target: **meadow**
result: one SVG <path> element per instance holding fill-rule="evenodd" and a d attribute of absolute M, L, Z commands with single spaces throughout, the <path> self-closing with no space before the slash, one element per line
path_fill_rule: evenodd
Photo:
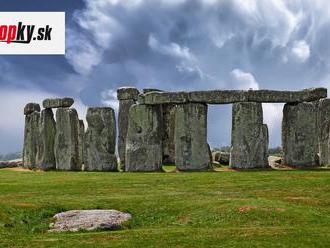
<path fill-rule="evenodd" d="M 72 172 L 42 172 L 7 169 L 0 170 L 0 247 L 209 247 L 330 247 L 330 169 L 300 170 L 276 170 L 232 171 L 220 168 L 217 172 L 183 173 L 100 173 Z M 73 209 L 114 209 L 131 213 L 133 217 L 123 230 L 68 233 L 48 233 L 48 227 L 55 213 Z"/>

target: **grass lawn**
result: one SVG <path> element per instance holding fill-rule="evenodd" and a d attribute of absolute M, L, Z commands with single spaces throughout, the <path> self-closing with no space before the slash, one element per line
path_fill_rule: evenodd
<path fill-rule="evenodd" d="M 272 170 L 243 172 L 227 171 L 196 173 L 96 173 L 74 172 L 38 172 L 16 171 L 12 169 L 2 169 L 0 173 L 0 247 L 178 247 L 330 247 L 330 170 L 294 170 L 280 171 Z M 75 209 L 115 209 L 131 213 L 133 219 L 126 230 L 107 232 L 103 231 L 70 233 L 48 233 L 47 229 L 53 215 L 61 211 Z"/>

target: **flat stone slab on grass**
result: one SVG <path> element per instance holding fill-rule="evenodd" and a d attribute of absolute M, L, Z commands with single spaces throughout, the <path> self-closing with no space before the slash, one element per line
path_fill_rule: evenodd
<path fill-rule="evenodd" d="M 115 230 L 120 229 L 125 222 L 129 221 L 132 217 L 130 214 L 121 212 L 116 210 L 72 210 L 56 214 L 53 218 L 55 219 L 54 223 L 50 224 L 50 232 L 66 232 L 87 231 L 100 230 L 98 229 L 107 230 Z"/>

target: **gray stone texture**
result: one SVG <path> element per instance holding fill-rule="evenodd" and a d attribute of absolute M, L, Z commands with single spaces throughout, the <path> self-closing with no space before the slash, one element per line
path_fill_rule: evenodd
<path fill-rule="evenodd" d="M 162 164 L 162 117 L 161 106 L 149 106 L 136 104 L 131 107 L 129 113 L 129 122 L 126 143 L 126 157 L 125 170 L 130 172 L 143 171 L 149 172 L 150 171 L 160 171 Z"/>
<path fill-rule="evenodd" d="M 132 87 L 122 87 L 117 90 L 117 97 L 119 101 L 118 125 L 118 152 L 120 160 L 120 166 L 124 171 L 125 169 L 125 158 L 126 140 L 128 125 L 128 120 L 129 110 L 131 106 L 135 104 L 139 94 L 139 92 L 136 88 Z"/>
<path fill-rule="evenodd" d="M 29 103 L 25 105 L 24 110 L 24 115 L 27 115 L 32 113 L 36 111 L 36 112 L 40 112 L 40 105 L 36 103 Z"/>
<path fill-rule="evenodd" d="M 33 112 L 25 116 L 25 125 L 24 136 L 23 157 L 23 166 L 24 168 L 33 169 L 37 168 L 37 154 L 39 143 L 39 126 L 40 112 L 36 111 Z"/>
<path fill-rule="evenodd" d="M 185 171 L 196 171 L 205 170 L 210 168 L 210 161 L 208 145 L 207 140 L 207 105 L 203 104 L 193 103 L 183 104 L 178 105 L 176 110 L 175 127 L 175 163 L 178 170 Z"/>
<path fill-rule="evenodd" d="M 84 122 L 83 120 L 79 120 L 79 132 L 78 137 L 79 153 L 79 159 L 82 163 L 83 165 L 84 163 L 84 143 L 85 131 L 85 127 Z"/>
<path fill-rule="evenodd" d="M 263 90 L 218 90 L 204 91 L 182 92 L 149 92 L 139 96 L 139 103 L 144 104 L 170 104 L 168 103 L 176 104 L 192 102 L 198 103 L 219 104 L 224 104 L 242 102 L 262 102 L 275 103 L 282 102 L 287 103 L 306 102 L 315 101 L 327 97 L 327 88 L 312 88 L 299 91 L 285 91 Z"/>
<path fill-rule="evenodd" d="M 56 214 L 53 218 L 55 222 L 50 224 L 51 232 L 71 232 L 84 231 L 107 230 L 117 230 L 123 227 L 125 222 L 129 221 L 133 217 L 129 214 L 115 210 L 107 210 L 93 209 L 91 210 L 72 210 Z"/>
<path fill-rule="evenodd" d="M 285 104 L 283 111 L 282 132 L 282 144 L 284 156 L 283 159 L 283 164 L 285 165 L 297 167 L 312 167 L 318 165 L 318 155 L 317 157 L 318 150 L 317 109 L 317 105 L 314 103 L 301 103 L 297 104 Z"/>
<path fill-rule="evenodd" d="M 74 102 L 74 99 L 72 98 L 66 97 L 64 98 L 53 98 L 45 99 L 43 102 L 43 107 L 46 108 L 68 108 L 72 106 Z"/>
<path fill-rule="evenodd" d="M 269 141 L 267 125 L 263 124 L 263 112 L 261 103 L 245 102 L 233 104 L 232 117 L 231 151 L 229 166 L 232 168 L 242 169 L 259 168 L 264 168 L 268 167 L 268 143 Z"/>
<path fill-rule="evenodd" d="M 318 108 L 318 115 L 317 119 L 318 123 L 318 135 L 319 155 L 319 161 L 320 165 L 329 165 L 330 163 L 330 99 L 322 99 L 319 101 Z"/>
<path fill-rule="evenodd" d="M 116 129 L 115 114 L 113 109 L 109 107 L 96 107 L 94 108 L 88 108 L 86 119 L 88 124 L 88 127 L 85 135 L 84 148 L 84 171 L 117 171 L 117 159 L 115 154 L 116 138 Z"/>
<path fill-rule="evenodd" d="M 54 151 L 54 147 L 56 131 L 56 125 L 52 109 L 43 109 L 40 116 L 39 127 L 39 141 L 37 155 L 37 164 L 39 169 L 43 170 L 47 170 L 56 169 L 56 164 Z"/>
<path fill-rule="evenodd" d="M 175 121 L 176 109 L 176 105 L 170 104 L 164 104 L 166 105 L 162 105 L 163 121 L 163 163 L 166 164 L 174 164 L 175 162 L 175 142 L 174 138 L 175 130 Z"/>
<path fill-rule="evenodd" d="M 131 99 L 136 101 L 138 99 L 139 91 L 137 88 L 133 87 L 122 87 L 117 89 L 117 99 L 120 100 L 129 100 Z"/>
<path fill-rule="evenodd" d="M 79 120 L 78 115 L 76 110 L 72 108 L 58 108 L 56 112 L 56 128 L 55 145 L 54 152 L 55 150 L 56 166 L 56 170 L 77 171 L 81 170 L 82 164 L 79 154 Z"/>

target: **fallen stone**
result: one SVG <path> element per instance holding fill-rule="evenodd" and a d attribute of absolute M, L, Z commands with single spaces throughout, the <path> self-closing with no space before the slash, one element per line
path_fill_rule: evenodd
<path fill-rule="evenodd" d="M 25 128 L 24 135 L 23 156 L 23 166 L 24 168 L 33 169 L 37 168 L 37 154 L 39 143 L 39 125 L 40 113 L 36 111 L 33 112 L 25 116 Z"/>
<path fill-rule="evenodd" d="M 43 102 L 43 107 L 46 108 L 68 108 L 72 106 L 74 102 L 74 100 L 75 99 L 66 97 L 67 98 L 53 98 L 45 99 Z"/>
<path fill-rule="evenodd" d="M 4 161 L 0 161 L 0 169 L 7 168 L 13 168 L 23 166 L 23 163 L 22 159 L 16 159 L 14 160 Z"/>
<path fill-rule="evenodd" d="M 27 115 L 32 113 L 36 111 L 36 112 L 40 112 L 40 105 L 36 103 L 29 103 L 25 105 L 24 110 L 24 115 Z"/>
<path fill-rule="evenodd" d="M 73 210 L 64 212 L 57 214 L 53 217 L 54 219 L 54 223 L 50 224 L 50 232 L 72 232 L 83 231 L 106 230 L 117 230 L 122 228 L 132 217 L 130 214 L 121 212 L 116 210 Z"/>
<path fill-rule="evenodd" d="M 207 140 L 207 105 L 203 104 L 190 103 L 188 104 L 182 104 L 177 106 L 175 124 L 175 163 L 178 170 L 185 171 L 196 171 L 205 170 L 210 168 L 210 161 L 208 145 Z"/>
<path fill-rule="evenodd" d="M 134 87 L 120 87 L 122 88 L 118 88 L 117 93 L 117 99 L 120 100 L 135 100 L 135 102 L 138 98 L 139 93 L 140 94 L 138 89 Z"/>
<path fill-rule="evenodd" d="M 59 170 L 73 171 L 77 171 L 81 170 L 82 165 L 82 161 L 80 161 L 79 152 L 79 120 L 78 115 L 76 110 L 72 108 L 58 108 L 56 112 L 56 126 L 55 147 L 54 147 L 56 163 L 56 169 Z"/>
<path fill-rule="evenodd" d="M 113 109 L 109 107 L 98 107 L 96 108 L 88 108 L 86 119 L 88 124 L 88 127 L 85 135 L 84 148 L 84 171 L 117 171 L 117 159 L 115 154 L 116 138 L 116 132 L 115 113 Z"/>
<path fill-rule="evenodd" d="M 39 124 L 39 132 L 40 132 L 38 148 L 37 153 L 37 167 L 42 170 L 47 170 L 56 169 L 56 163 L 55 159 L 54 148 L 56 129 L 56 125 L 52 109 L 44 109 L 41 113 Z"/>
<path fill-rule="evenodd" d="M 318 135 L 319 155 L 319 161 L 320 165 L 329 165 L 330 163 L 330 99 L 322 99 L 319 101 L 318 108 L 318 115 L 317 119 L 318 125 Z"/>
<path fill-rule="evenodd" d="M 327 97 L 327 88 L 312 88 L 299 91 L 286 91 L 264 90 L 218 90 L 204 91 L 182 92 L 150 92 L 139 96 L 139 103 L 151 105 L 162 104 L 179 104 L 191 102 L 198 103 L 219 104 L 223 104 L 243 102 L 254 102 L 277 103 L 281 102 L 286 103 L 306 102 L 315 101 Z"/>
<path fill-rule="evenodd" d="M 161 106 L 151 106 L 136 104 L 131 107 L 129 113 L 129 120 L 126 143 L 126 157 L 125 170 L 130 172 L 143 171 L 149 172 L 152 171 L 160 171 L 162 164 L 162 121 Z"/>
<path fill-rule="evenodd" d="M 296 167 L 312 167 L 318 165 L 318 155 L 317 157 L 318 150 L 317 109 L 317 105 L 314 103 L 301 103 L 297 104 L 285 104 L 283 111 L 282 132 L 282 144 L 284 156 L 283 159 L 283 164 L 286 165 Z"/>
<path fill-rule="evenodd" d="M 269 156 L 268 158 L 268 162 L 270 166 L 270 167 L 275 168 L 281 167 L 282 159 L 281 157 L 275 156 Z"/>
<path fill-rule="evenodd" d="M 267 125 L 263 124 L 263 115 L 261 103 L 243 102 L 233 104 L 232 119 L 231 149 L 229 166 L 232 168 L 242 169 L 259 168 L 265 168 L 269 167 L 268 162 L 268 130 Z"/>

